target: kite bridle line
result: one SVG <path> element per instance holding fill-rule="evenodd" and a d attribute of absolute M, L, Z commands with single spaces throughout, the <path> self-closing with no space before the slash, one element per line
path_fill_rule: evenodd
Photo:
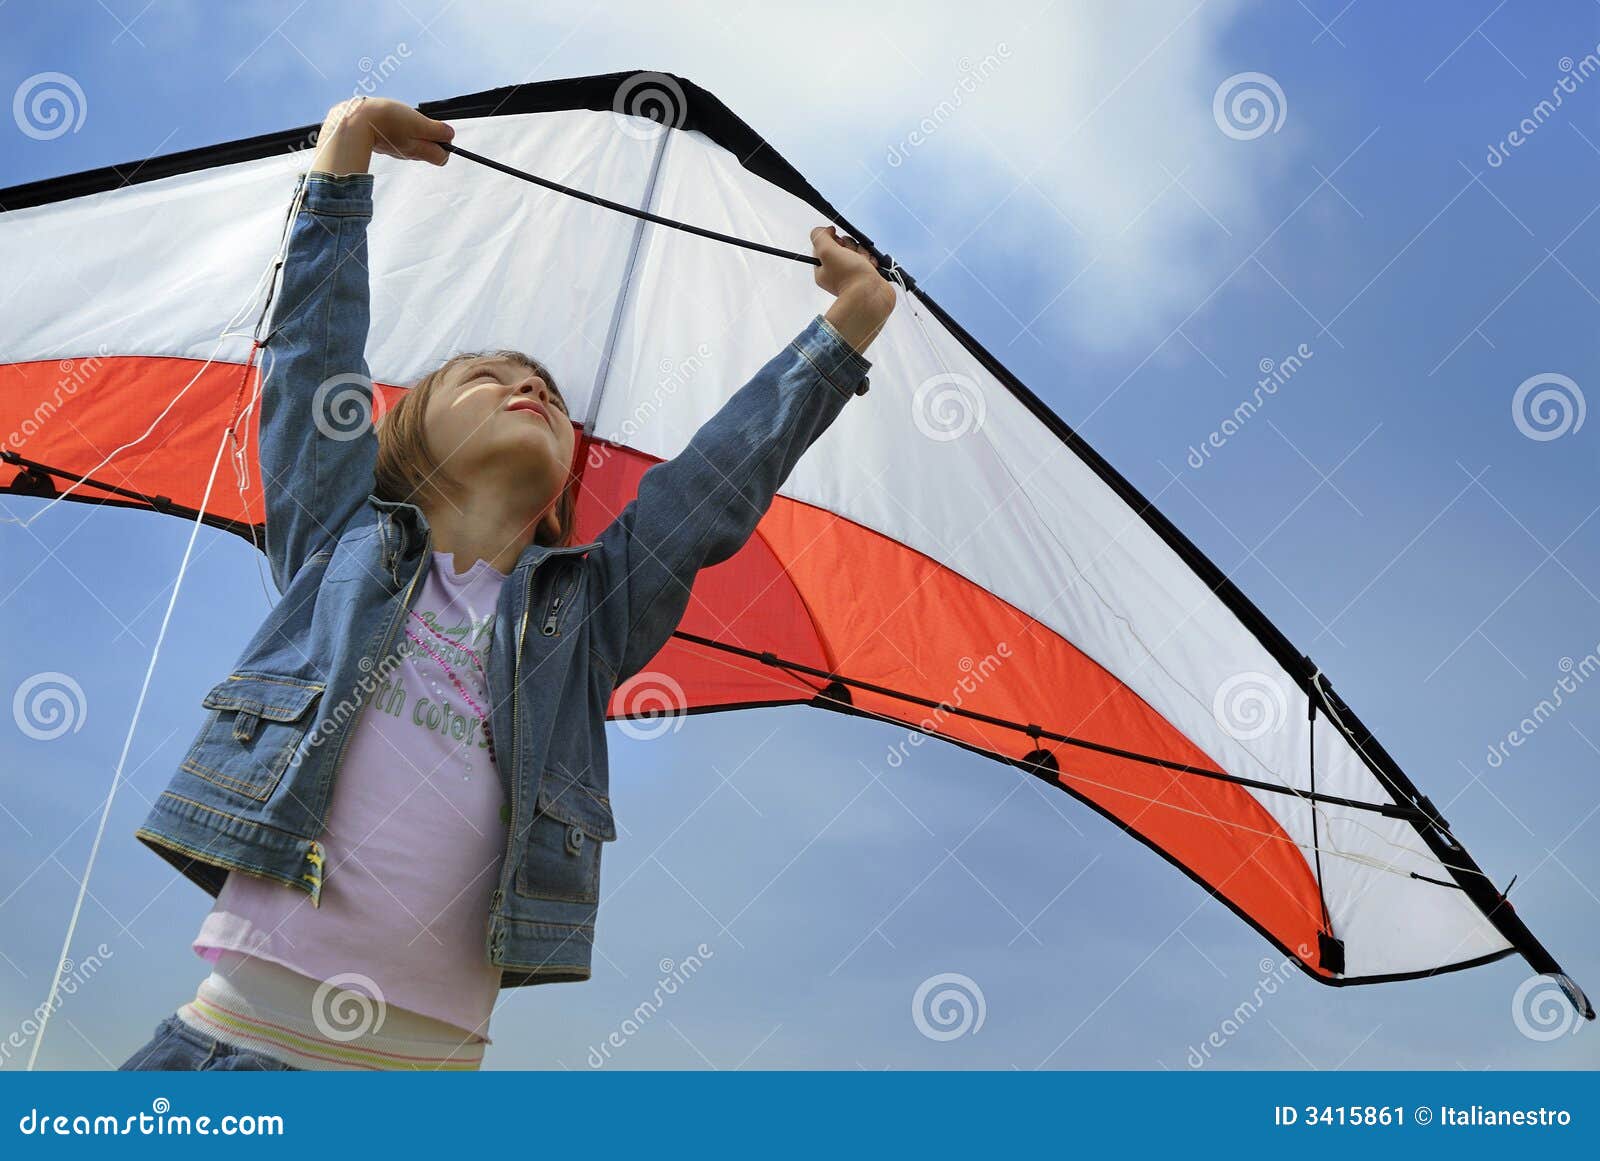
<path fill-rule="evenodd" d="M 1058 736 L 1033 725 L 1026 726 L 855 680 L 810 666 L 700 637 L 678 630 L 673 635 L 698 644 L 758 660 L 789 673 L 811 697 L 809 705 L 912 730 L 1013 765 L 1059 789 L 1085 799 L 1081 787 L 1091 787 L 1277 843 L 1287 844 L 1307 853 L 1317 851 L 1382 872 L 1461 891 L 1460 884 L 1435 879 L 1373 857 L 1330 845 L 1316 846 L 1295 840 L 1285 831 L 1271 832 L 1184 806 L 1167 798 L 1156 797 L 1076 772 L 1062 772 L 1052 753 L 1037 750 L 1019 759 L 936 732 L 926 726 L 853 704 L 844 687 L 853 686 L 941 709 L 949 715 L 974 718 L 987 723 L 1057 740 Z M 1405 812 L 1408 808 L 1340 799 L 1320 794 L 1314 799 L 1303 791 L 1266 784 L 1254 785 L 1306 799 L 1314 812 L 1322 813 L 1321 803 L 1378 813 Z M 1361 829 L 1397 851 L 1427 859 L 1431 853 L 1399 842 L 1354 818 L 1333 819 L 1324 815 L 1331 836 L 1334 821 Z M 1229 782 L 1241 782 L 1237 777 L 1199 768 L 1180 768 L 1130 752 L 1123 752 L 1130 760 L 1153 762 L 1177 773 L 1191 773 Z M 830 685 L 820 690 L 802 680 L 807 676 L 830 678 Z M 1392 813 L 1392 817 L 1409 818 L 1407 813 Z M 1072 739 L 1069 744 L 1085 745 L 1079 739 Z M 1084 748 L 1103 749 L 1091 742 Z M 844 696 L 829 693 L 837 687 Z"/>
<path fill-rule="evenodd" d="M 1410 822 L 1421 816 L 1415 809 L 1395 804 L 1373 803 L 1316 793 L 1144 755 L 1065 734 L 928 699 L 801 663 L 713 640 L 681 630 L 672 635 L 697 644 L 752 659 L 786 672 L 813 694 L 812 704 L 855 716 L 867 717 L 970 748 L 1018 767 L 1069 790 L 1062 778 L 1113 792 L 1152 805 L 1194 815 L 1219 825 L 1289 843 L 1307 851 L 1317 850 L 1400 875 L 1458 889 L 1461 885 L 1437 880 L 1333 846 L 1323 847 L 1297 842 L 1285 833 L 1274 835 L 1231 820 L 1186 809 L 1166 799 L 1147 796 L 1120 785 L 1097 781 L 1077 772 L 1062 773 L 1054 754 L 1038 748 L 1021 758 L 1012 758 L 937 732 L 925 726 L 855 705 L 847 693 L 850 687 L 910 702 L 943 713 L 1026 734 L 1037 742 L 1042 738 L 1077 748 L 1185 774 L 1295 797 L 1307 802 L 1314 815 L 1322 814 L 1331 834 L 1334 821 L 1358 827 L 1394 849 L 1426 859 L 1432 853 L 1396 841 L 1355 818 L 1334 819 L 1324 814 L 1322 806 L 1342 807 Z M 804 682 L 803 677 L 826 678 L 829 684 L 820 690 Z"/>

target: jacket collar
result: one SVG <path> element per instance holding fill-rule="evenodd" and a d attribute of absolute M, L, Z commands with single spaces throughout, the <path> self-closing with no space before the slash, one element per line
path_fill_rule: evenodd
<path fill-rule="evenodd" d="M 428 532 L 428 522 L 420 507 L 412 503 L 383 500 L 374 495 L 369 495 L 369 502 L 380 511 L 385 513 L 405 530 L 407 541 L 420 545 Z M 534 568 L 549 556 L 582 554 L 599 547 L 600 541 L 591 541 L 586 543 L 557 546 L 548 546 L 531 543 L 522 551 L 518 561 L 518 568 L 524 564 Z"/>

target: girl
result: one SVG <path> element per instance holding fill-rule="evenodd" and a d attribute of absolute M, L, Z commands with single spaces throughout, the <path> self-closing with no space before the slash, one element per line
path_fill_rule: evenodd
<path fill-rule="evenodd" d="M 614 839 L 603 723 L 612 689 L 645 667 L 680 622 L 696 572 L 731 556 L 745 543 L 798 458 L 867 383 L 864 351 L 889 319 L 896 295 L 859 245 L 824 226 L 812 231 L 817 284 L 835 299 L 703 425 L 681 454 L 644 474 L 636 497 L 593 543 L 573 544 L 573 469 L 581 446 L 564 397 L 542 362 L 511 350 L 458 355 L 424 378 L 371 430 L 330 433 L 330 390 L 371 392 L 364 352 L 369 320 L 366 231 L 372 212 L 372 153 L 445 165 L 452 128 L 393 100 L 359 99 L 330 110 L 309 173 L 303 177 L 264 353 L 259 445 L 267 512 L 267 555 L 282 596 L 233 669 L 202 701 L 211 714 L 137 836 L 216 899 L 193 944 L 213 971 L 123 1069 L 477 1069 L 499 988 L 589 978 L 603 843 Z"/>

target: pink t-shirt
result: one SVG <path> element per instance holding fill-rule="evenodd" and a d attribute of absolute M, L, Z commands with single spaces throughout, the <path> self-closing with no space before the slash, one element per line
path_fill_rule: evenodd
<path fill-rule="evenodd" d="M 488 908 L 501 868 L 506 840 L 503 787 L 487 748 L 485 668 L 497 597 L 507 576 L 481 560 L 457 576 L 452 555 L 437 551 L 413 610 L 396 642 L 402 662 L 364 705 L 336 780 L 322 843 L 325 849 L 320 907 L 299 890 L 248 873 L 231 873 L 194 942 L 195 951 L 214 962 L 220 948 L 261 957 L 323 982 L 351 972 L 371 980 L 384 1003 L 445 1022 L 488 1040 L 487 1029 L 502 973 L 486 959 Z"/>

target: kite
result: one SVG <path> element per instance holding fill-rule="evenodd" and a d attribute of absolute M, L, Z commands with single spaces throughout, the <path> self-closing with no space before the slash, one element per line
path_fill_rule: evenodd
<path fill-rule="evenodd" d="M 1519 954 L 1590 1019 L 1594 1010 L 1429 800 L 1299 649 L 1177 528 L 731 110 L 694 83 L 666 73 L 619 73 L 522 85 L 420 106 L 457 129 L 453 162 L 440 170 L 376 158 L 383 207 L 370 228 L 372 323 L 367 353 L 379 409 L 457 350 L 507 348 L 539 352 L 562 385 L 584 437 L 576 536 L 592 540 L 628 502 L 648 466 L 671 457 L 822 300 L 785 259 L 821 216 L 864 244 L 900 290 L 900 305 L 873 348 L 872 386 L 804 455 L 743 550 L 700 574 L 679 630 L 648 667 L 613 692 L 611 720 L 777 705 L 805 705 L 893 724 L 1008 764 L 1092 808 L 1180 868 L 1320 983 L 1343 986 L 1430 976 Z M 254 330 L 272 295 L 275 258 L 309 138 L 305 127 L 1 190 L 0 494 L 157 511 L 263 543 L 263 501 L 255 454 Z M 370 422 L 330 383 L 328 424 Z"/>

